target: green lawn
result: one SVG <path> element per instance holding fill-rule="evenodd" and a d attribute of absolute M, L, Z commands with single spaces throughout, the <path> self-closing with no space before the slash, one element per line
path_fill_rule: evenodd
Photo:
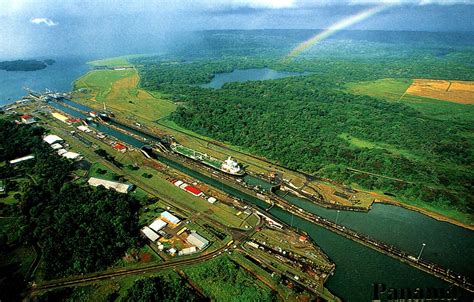
<path fill-rule="evenodd" d="M 103 102 L 106 100 L 106 96 L 111 92 L 113 83 L 119 80 L 136 75 L 136 71 L 132 69 L 126 70 L 97 70 L 91 71 L 86 74 L 78 79 L 74 83 L 74 89 L 84 88 L 88 89 L 93 92 L 95 96 L 95 100 L 99 102 Z"/>
<path fill-rule="evenodd" d="M 139 81 L 138 72 L 134 69 L 129 69 L 125 70 L 95 70 L 88 73 L 74 82 L 74 89 L 84 88 L 88 90 L 87 94 L 79 96 L 76 100 L 98 110 L 102 109 L 104 102 L 109 110 L 113 111 L 117 116 L 132 119 L 139 117 L 149 121 L 154 121 L 170 115 L 176 109 L 176 105 L 172 102 L 155 96 L 137 87 Z"/>
<path fill-rule="evenodd" d="M 345 88 L 351 93 L 356 94 L 367 95 L 379 98 L 390 101 L 398 101 L 410 85 L 411 85 L 412 81 L 411 79 L 399 79 L 388 78 L 372 81 L 357 82 L 347 83 Z"/>
<path fill-rule="evenodd" d="M 474 106 L 472 105 L 458 104 L 458 103 L 442 101 L 434 99 L 410 95 L 407 94 L 402 98 L 402 102 L 419 111 L 423 113 L 425 116 L 441 120 L 449 120 L 472 125 L 474 121 Z"/>
<path fill-rule="evenodd" d="M 401 155 L 414 160 L 420 159 L 420 157 L 407 150 L 400 149 L 393 146 L 389 144 L 374 142 L 372 142 L 365 140 L 352 136 L 347 133 L 342 133 L 337 136 L 349 142 L 353 146 L 359 148 L 378 149 L 382 149 L 386 150 L 391 153 L 397 155 Z"/>
<path fill-rule="evenodd" d="M 406 90 L 412 83 L 412 79 L 381 79 L 373 81 L 359 82 L 352 82 L 345 85 L 347 91 L 354 94 L 367 95 L 390 101 L 400 101 L 422 113 L 428 117 L 443 120 L 450 120 L 463 123 L 472 123 L 474 120 L 474 106 L 437 100 L 435 99 L 404 94 Z"/>

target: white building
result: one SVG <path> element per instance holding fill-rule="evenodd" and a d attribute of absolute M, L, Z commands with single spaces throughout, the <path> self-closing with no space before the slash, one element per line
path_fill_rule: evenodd
<path fill-rule="evenodd" d="M 141 231 L 150 241 L 154 242 L 160 238 L 161 237 L 157 234 L 151 229 L 147 226 L 146 226 L 142 228 Z"/>
<path fill-rule="evenodd" d="M 89 185 L 94 186 L 96 187 L 101 185 L 105 187 L 107 189 L 113 189 L 118 192 L 123 193 L 127 193 L 132 189 L 133 185 L 129 184 L 122 183 L 106 180 L 93 177 L 91 177 L 88 181 Z"/>
<path fill-rule="evenodd" d="M 180 187 L 183 183 L 183 181 L 179 180 L 177 180 L 174 184 L 175 186 Z"/>
<path fill-rule="evenodd" d="M 178 252 L 178 255 L 187 255 L 192 254 L 197 252 L 197 248 L 194 246 L 190 246 L 192 247 L 185 248 Z"/>
<path fill-rule="evenodd" d="M 209 203 L 213 204 L 218 200 L 214 197 L 210 197 L 207 199 Z"/>
<path fill-rule="evenodd" d="M 12 160 L 9 161 L 9 163 L 13 165 L 21 162 L 29 160 L 34 159 L 34 155 L 30 155 L 26 156 Z"/>
<path fill-rule="evenodd" d="M 167 224 L 166 222 L 160 219 L 156 219 L 153 223 L 148 226 L 153 230 L 157 232 L 164 228 Z"/>
<path fill-rule="evenodd" d="M 209 241 L 194 231 L 191 232 L 191 233 L 186 239 L 187 242 L 195 246 L 199 249 L 201 250 L 206 247 L 209 243 Z"/>
<path fill-rule="evenodd" d="M 180 222 L 179 218 L 178 218 L 167 211 L 161 213 L 161 218 L 168 222 L 169 223 L 174 225 L 178 225 Z"/>
<path fill-rule="evenodd" d="M 81 125 L 77 127 L 78 130 L 88 133 L 92 131 L 89 127 L 84 125 Z"/>
<path fill-rule="evenodd" d="M 67 152 L 60 155 L 62 156 L 69 159 L 75 160 L 80 159 L 81 155 L 77 153 L 73 152 Z"/>
<path fill-rule="evenodd" d="M 62 145 L 58 143 L 53 143 L 55 144 L 50 145 L 51 148 L 55 150 L 58 150 L 63 148 L 63 147 Z"/>
<path fill-rule="evenodd" d="M 68 152 L 67 151 L 66 149 L 59 149 L 57 152 L 58 155 L 62 155 Z"/>
<path fill-rule="evenodd" d="M 56 135 L 48 135 L 44 137 L 43 140 L 49 144 L 53 144 L 57 142 L 62 142 L 63 140 L 62 138 Z"/>

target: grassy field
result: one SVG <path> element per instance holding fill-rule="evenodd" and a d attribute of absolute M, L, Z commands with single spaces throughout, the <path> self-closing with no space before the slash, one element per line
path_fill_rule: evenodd
<path fill-rule="evenodd" d="M 402 99 L 402 101 L 411 107 L 421 112 L 425 115 L 429 117 L 441 120 L 449 120 L 453 121 L 472 125 L 472 123 L 474 120 L 474 106 L 455 103 L 453 102 L 445 102 L 434 99 L 416 96 L 406 94 Z"/>
<path fill-rule="evenodd" d="M 423 91 L 427 93 L 418 93 L 411 88 L 409 87 L 419 87 L 424 84 L 418 80 L 413 81 L 409 79 L 379 79 L 381 80 L 362 82 L 355 82 L 346 84 L 347 91 L 356 94 L 368 95 L 390 101 L 400 101 L 421 112 L 428 117 L 443 120 L 452 120 L 457 122 L 470 123 L 474 120 L 474 106 L 468 106 L 453 102 L 441 102 L 435 97 L 443 97 L 443 92 L 434 93 L 428 83 L 439 83 L 437 87 L 447 89 L 449 85 L 449 81 L 435 81 L 425 80 L 427 87 Z M 461 82 L 459 91 L 468 91 L 474 85 L 464 85 Z M 455 89 L 457 81 L 454 81 L 451 89 Z M 468 97 L 473 98 L 474 92 L 471 91 Z M 461 95 L 465 98 L 465 94 L 455 94 L 456 98 Z M 411 93 L 409 88 L 413 90 Z"/>
<path fill-rule="evenodd" d="M 376 142 L 372 142 L 365 140 L 352 136 L 347 133 L 342 133 L 337 136 L 349 142 L 353 146 L 358 148 L 379 149 L 383 149 L 395 155 L 402 155 L 408 158 L 415 159 L 420 159 L 420 157 L 407 150 L 400 149 L 388 144 Z"/>
<path fill-rule="evenodd" d="M 91 71 L 77 80 L 74 84 L 75 89 L 85 88 L 88 92 L 84 94 L 77 94 L 77 97 L 90 106 L 98 110 L 103 109 L 104 104 L 119 117 L 123 116 L 128 118 L 136 116 L 149 121 L 157 120 L 167 116 L 176 109 L 175 103 L 153 96 L 144 90 L 137 88 L 139 80 L 138 74 L 135 69 L 128 69 L 126 70 L 97 70 Z"/>
<path fill-rule="evenodd" d="M 383 99 L 389 101 L 398 101 L 412 83 L 412 79 L 393 79 L 390 78 L 386 79 L 381 79 L 373 81 L 359 82 L 350 83 L 346 84 L 346 89 L 351 93 L 356 94 L 367 95 Z"/>

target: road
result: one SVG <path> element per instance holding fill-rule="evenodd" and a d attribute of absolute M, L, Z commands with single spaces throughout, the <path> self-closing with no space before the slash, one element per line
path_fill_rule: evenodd
<path fill-rule="evenodd" d="M 30 288 L 30 292 L 33 292 L 43 290 L 80 285 L 86 283 L 110 279 L 116 277 L 149 273 L 155 272 L 166 269 L 173 269 L 207 261 L 222 253 L 227 247 L 225 245 L 219 249 L 210 253 L 202 255 L 196 258 L 179 260 L 170 262 L 160 263 L 145 267 L 127 268 L 111 272 L 103 272 L 80 276 L 77 276 L 68 278 L 52 280 L 38 285 L 34 285 Z"/>

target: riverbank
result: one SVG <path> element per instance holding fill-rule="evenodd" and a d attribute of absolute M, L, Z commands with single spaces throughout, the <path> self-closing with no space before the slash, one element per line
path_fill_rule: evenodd
<path fill-rule="evenodd" d="M 470 224 L 466 224 L 457 220 L 429 210 L 421 207 L 418 207 L 401 202 L 390 199 L 386 199 L 382 200 L 378 199 L 374 199 L 374 203 L 393 205 L 417 212 L 439 221 L 445 222 L 464 228 L 469 230 L 474 231 L 474 225 Z"/>

